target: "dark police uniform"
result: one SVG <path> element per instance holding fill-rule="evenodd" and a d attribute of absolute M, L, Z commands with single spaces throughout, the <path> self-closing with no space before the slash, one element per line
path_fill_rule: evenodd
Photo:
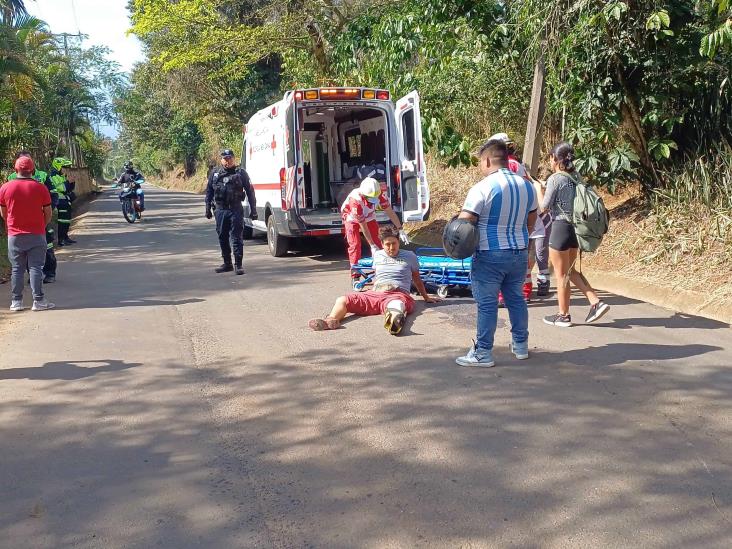
<path fill-rule="evenodd" d="M 232 270 L 232 249 L 237 270 L 241 269 L 243 258 L 243 226 L 244 212 L 242 204 L 245 194 L 248 199 L 251 211 L 250 219 L 257 219 L 255 194 L 249 176 L 243 168 L 235 167 L 228 169 L 220 166 L 210 174 L 208 182 L 205 201 L 206 207 L 206 216 L 210 218 L 211 207 L 215 204 L 216 229 L 224 263 L 219 271 Z"/>

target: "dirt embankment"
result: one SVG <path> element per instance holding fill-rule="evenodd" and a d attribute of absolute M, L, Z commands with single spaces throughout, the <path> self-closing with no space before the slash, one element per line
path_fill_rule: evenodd
<path fill-rule="evenodd" d="M 167 189 L 176 190 L 201 194 L 205 191 L 207 181 L 206 170 L 202 166 L 197 173 L 190 177 L 186 177 L 184 168 L 181 166 L 163 174 L 161 178 L 150 178 L 151 183 Z"/>
<path fill-rule="evenodd" d="M 721 216 L 701 207 L 684 207 L 652 206 L 642 196 L 638 188 L 626 188 L 614 195 L 604 194 L 604 199 L 611 212 L 611 227 L 597 253 L 583 255 L 582 268 L 591 272 L 598 287 L 603 287 L 603 277 L 608 279 L 607 289 L 620 293 L 626 288 L 637 297 L 684 311 L 698 313 L 727 321 L 729 313 L 716 313 L 721 310 L 732 311 L 732 282 L 730 264 L 732 260 L 732 220 L 724 227 L 719 227 Z M 460 211 L 465 197 L 471 186 L 481 179 L 477 169 L 448 169 L 436 167 L 431 163 L 428 173 L 431 191 L 432 210 L 429 221 L 411 225 L 410 232 L 414 240 L 424 245 L 439 246 L 445 222 Z"/>

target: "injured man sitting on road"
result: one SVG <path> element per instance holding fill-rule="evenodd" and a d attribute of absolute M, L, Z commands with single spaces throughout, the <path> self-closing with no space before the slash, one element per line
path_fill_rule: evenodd
<path fill-rule="evenodd" d="M 399 231 L 392 224 L 379 228 L 379 235 L 384 250 L 373 249 L 373 268 L 375 272 L 373 290 L 349 294 L 339 297 L 329 315 L 323 319 L 314 319 L 309 322 L 309 327 L 317 331 L 338 329 L 341 322 L 349 312 L 358 316 L 368 316 L 384 314 L 384 326 L 392 335 L 396 335 L 401 331 L 407 315 L 413 311 L 415 302 L 410 293 L 412 282 L 426 303 L 437 303 L 440 299 L 429 296 L 420 277 L 418 259 L 414 252 L 400 249 Z"/>

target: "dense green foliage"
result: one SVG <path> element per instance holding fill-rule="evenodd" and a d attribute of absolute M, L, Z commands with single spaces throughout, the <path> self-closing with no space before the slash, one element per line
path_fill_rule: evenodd
<path fill-rule="evenodd" d="M 111 99 L 123 83 L 123 78 L 116 64 L 108 60 L 108 50 L 99 47 L 83 48 L 79 43 L 69 40 L 64 44 L 51 34 L 45 23 L 26 14 L 20 1 L 0 0 L 0 162 L 4 171 L 10 170 L 15 151 L 24 148 L 30 150 L 43 166 L 48 166 L 51 157 L 61 154 L 71 157 L 77 165 L 87 165 L 94 175 L 100 176 L 110 145 L 95 129 L 99 124 L 114 122 L 116 118 Z"/>
<path fill-rule="evenodd" d="M 325 84 L 386 86 L 397 96 L 418 88 L 423 97 L 426 136 L 434 157 L 449 165 L 470 164 L 472 148 L 489 133 L 506 130 L 522 143 L 535 61 L 543 53 L 547 69 L 546 144 L 563 137 L 577 144 L 582 169 L 597 181 L 612 187 L 618 181 L 639 179 L 649 191 L 663 186 L 685 159 L 712 149 L 727 155 L 732 134 L 732 7 L 729 0 L 563 0 L 480 0 L 415 0 L 343 2 L 296 0 L 133 0 L 133 29 L 147 44 L 150 60 L 139 68 L 121 112 L 136 155 L 148 158 L 153 165 L 164 150 L 166 164 L 181 162 L 191 149 L 172 147 L 182 117 L 192 123 L 185 135 L 197 130 L 204 136 L 198 158 L 205 158 L 220 139 L 233 145 L 243 120 L 288 88 Z M 153 117 L 159 127 L 146 138 L 139 125 Z"/>

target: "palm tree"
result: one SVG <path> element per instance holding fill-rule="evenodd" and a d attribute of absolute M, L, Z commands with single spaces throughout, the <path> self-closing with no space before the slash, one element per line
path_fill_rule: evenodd
<path fill-rule="evenodd" d="M 17 15 L 23 15 L 27 13 L 24 4 L 24 0 L 0 0 L 0 23 L 8 23 Z"/>

